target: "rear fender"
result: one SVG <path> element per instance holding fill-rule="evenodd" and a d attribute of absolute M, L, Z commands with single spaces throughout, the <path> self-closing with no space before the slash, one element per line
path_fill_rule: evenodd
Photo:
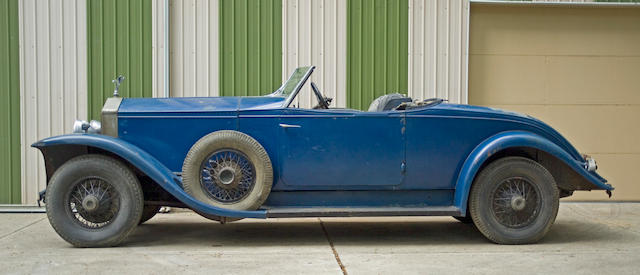
<path fill-rule="evenodd" d="M 563 162 L 572 169 L 585 180 L 594 185 L 594 189 L 613 190 L 613 186 L 606 184 L 606 180 L 597 175 L 595 172 L 590 172 L 585 169 L 585 163 L 574 159 L 571 155 L 556 144 L 545 138 L 531 132 L 519 131 L 507 131 L 495 135 L 487 139 L 477 146 L 467 158 L 462 166 L 455 187 L 454 205 L 461 209 L 461 213 L 466 213 L 469 194 L 471 186 L 476 175 L 487 160 L 493 155 L 505 149 L 517 147 L 532 148 L 548 153 Z"/>
<path fill-rule="evenodd" d="M 211 206 L 195 199 L 185 192 L 181 187 L 181 179 L 175 175 L 164 165 L 148 153 L 142 150 L 136 146 L 123 140 L 108 136 L 89 134 L 71 134 L 67 135 L 57 136 L 44 139 L 33 144 L 32 147 L 40 149 L 44 156 L 46 162 L 51 160 L 53 156 L 47 156 L 47 148 L 52 148 L 52 146 L 69 146 L 69 148 L 77 148 L 80 146 L 95 147 L 112 153 L 122 158 L 127 161 L 149 177 L 165 190 L 171 194 L 177 199 L 195 211 L 211 215 L 227 217 L 252 218 L 266 218 L 266 210 L 245 211 L 232 210 Z"/>

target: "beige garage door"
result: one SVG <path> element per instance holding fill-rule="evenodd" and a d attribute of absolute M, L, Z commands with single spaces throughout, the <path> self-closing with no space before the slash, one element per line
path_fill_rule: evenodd
<path fill-rule="evenodd" d="M 580 152 L 592 155 L 598 161 L 600 174 L 616 187 L 612 198 L 616 200 L 640 200 L 640 109 L 640 8 L 491 5 L 474 4 L 471 9 L 470 31 L 469 98 L 470 104 L 495 107 L 526 113 L 543 120 L 559 131 L 575 145 Z M 606 200 L 605 192 L 578 192 L 571 199 L 578 200 Z"/>

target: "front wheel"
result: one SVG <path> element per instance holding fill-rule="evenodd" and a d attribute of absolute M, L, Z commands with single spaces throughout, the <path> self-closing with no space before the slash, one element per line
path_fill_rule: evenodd
<path fill-rule="evenodd" d="M 112 158 L 100 155 L 86 155 L 71 159 L 59 168 L 52 177 L 48 185 L 46 195 L 46 204 L 47 216 L 54 230 L 66 241 L 77 247 L 96 247 L 115 246 L 125 239 L 135 228 L 141 220 L 143 209 L 143 194 L 139 182 L 131 170 L 120 162 Z"/>
<path fill-rule="evenodd" d="M 522 244 L 533 243 L 543 238 L 555 220 L 559 205 L 559 192 L 553 177 L 544 167 L 532 160 L 521 157 L 507 157 L 495 161 L 482 170 L 474 182 L 470 194 L 469 209 L 473 222 L 482 234 L 492 241 L 499 244 Z"/>

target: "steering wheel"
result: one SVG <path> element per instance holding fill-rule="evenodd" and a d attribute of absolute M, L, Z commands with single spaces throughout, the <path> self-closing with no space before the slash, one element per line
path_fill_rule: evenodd
<path fill-rule="evenodd" d="M 317 98 L 318 102 L 318 107 L 321 109 L 329 109 L 329 105 L 331 101 L 331 99 L 325 98 L 320 91 L 317 86 L 314 82 L 311 82 L 311 86 Z"/>

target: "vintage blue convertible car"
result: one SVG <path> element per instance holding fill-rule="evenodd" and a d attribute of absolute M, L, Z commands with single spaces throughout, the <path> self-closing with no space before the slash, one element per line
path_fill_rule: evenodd
<path fill-rule="evenodd" d="M 560 197 L 570 196 L 576 190 L 605 190 L 609 193 L 614 188 L 595 172 L 597 168 L 594 159 L 582 155 L 556 131 L 541 121 L 525 115 L 488 108 L 444 103 L 440 98 L 416 102 L 400 94 L 385 95 L 375 100 L 368 111 L 329 108 L 331 100 L 322 95 L 315 84 L 310 83 L 319 103 L 314 109 L 296 108 L 292 103 L 315 68 L 305 67 L 296 70 L 282 87 L 269 95 L 258 97 L 162 98 L 123 99 L 116 94 L 107 100 L 102 111 L 102 127 L 98 121 L 75 123 L 75 134 L 47 138 L 32 145 L 44 154 L 48 183 L 45 195 L 48 219 L 59 235 L 76 247 L 116 246 L 139 224 L 153 217 L 160 206 L 186 207 L 210 219 L 225 222 L 246 218 L 389 216 L 453 216 L 463 222 L 472 222 L 491 241 L 502 244 L 519 244 L 537 242 L 549 230 L 557 214 Z"/>

